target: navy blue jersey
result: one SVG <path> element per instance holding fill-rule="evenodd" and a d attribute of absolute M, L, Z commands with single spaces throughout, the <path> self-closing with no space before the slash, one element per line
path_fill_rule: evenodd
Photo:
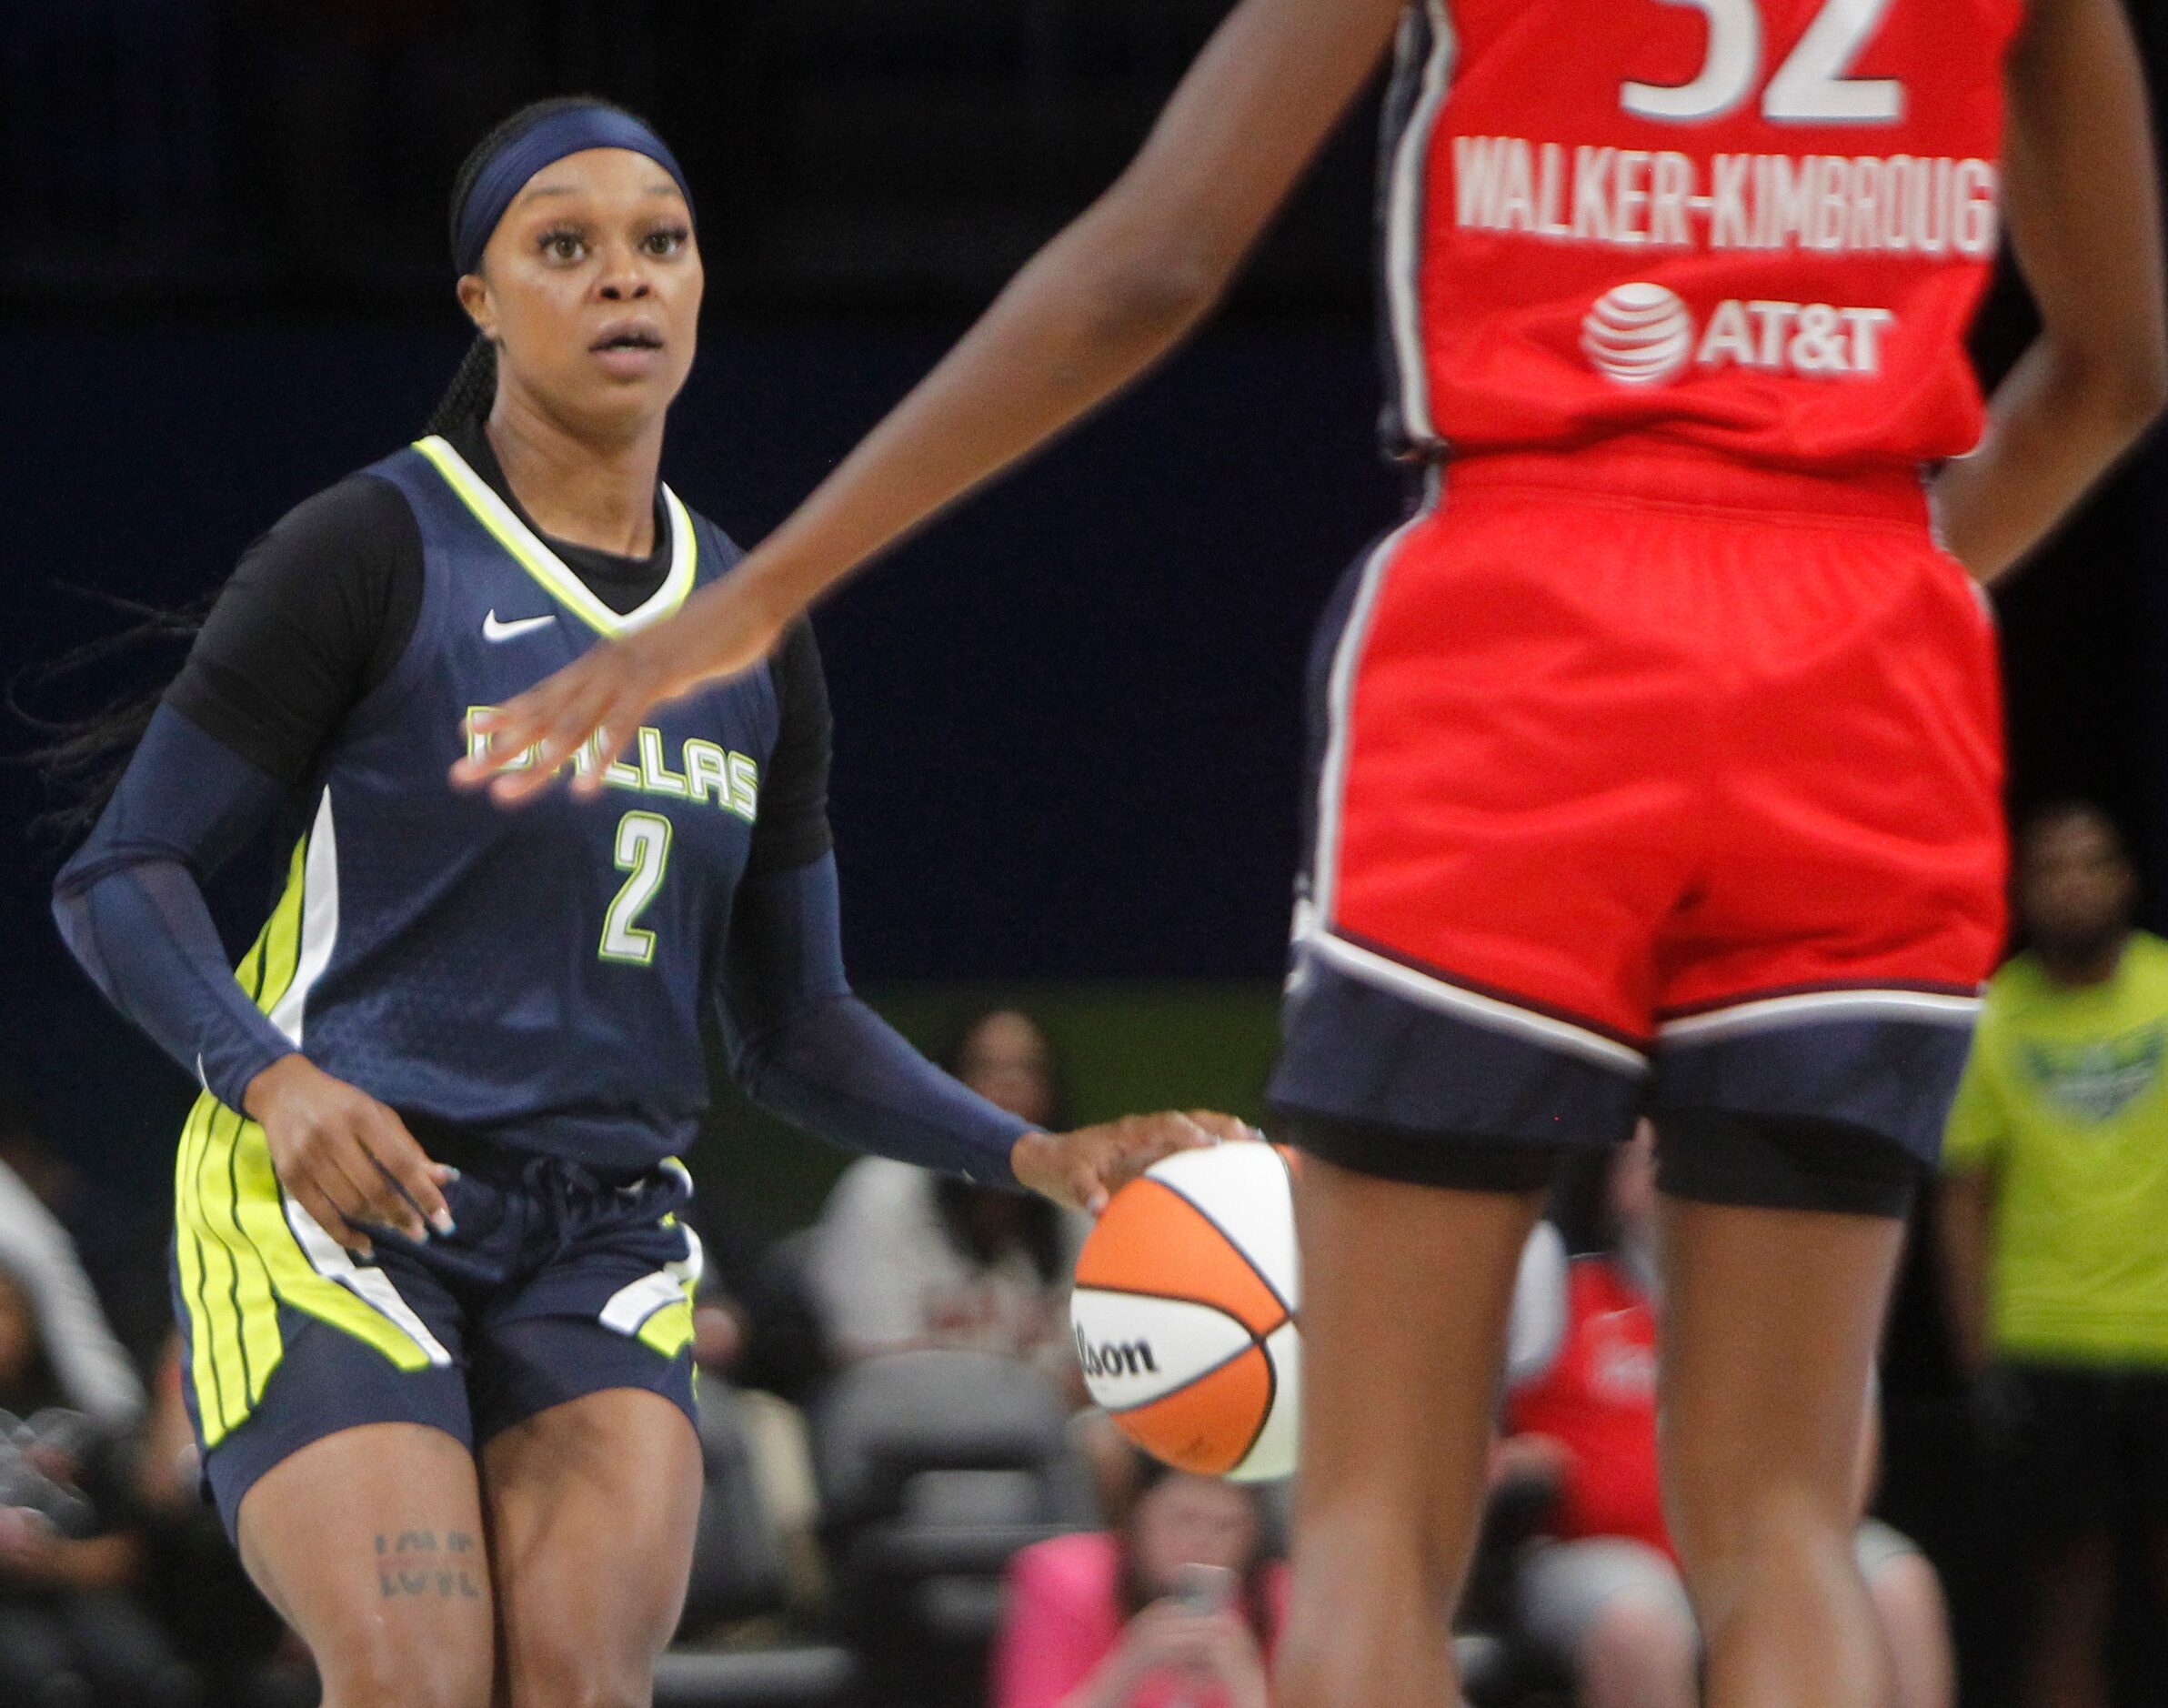
<path fill-rule="evenodd" d="M 450 787 L 446 772 L 467 748 L 468 712 L 503 702 L 598 642 L 665 617 L 740 555 L 725 536 L 663 489 L 669 566 L 652 598 L 621 616 L 606 605 L 447 440 L 431 437 L 367 469 L 404 497 L 421 536 L 421 605 L 397 662 L 352 706 L 322 749 L 300 798 L 307 828 L 294 853 L 286 891 L 240 971 L 244 985 L 316 1064 L 407 1114 L 447 1120 L 519 1148 L 612 1167 L 643 1167 L 685 1145 L 707 1095 L 698 1017 L 719 973 L 734 888 L 744 866 L 781 718 L 773 675 L 758 670 L 652 713 L 592 801 L 557 789 L 515 812 Z"/>
<path fill-rule="evenodd" d="M 731 1075 L 753 1100 L 838 1142 L 989 1182 L 1013 1184 L 1013 1146 L 1028 1126 L 938 1072 L 852 995 L 842 963 L 836 874 L 826 809 L 831 725 L 817 645 L 803 620 L 788 628 L 767 667 L 652 714 L 592 802 L 555 792 L 515 812 L 448 784 L 469 716 L 565 666 L 600 638 L 657 620 L 737 559 L 731 542 L 659 488 L 652 552 L 636 559 L 537 535 L 477 421 L 400 453 L 308 499 L 252 547 L 225 587 L 94 829 L 55 881 L 55 919 L 88 976 L 206 1088 L 190 1129 L 232 1149 L 240 1130 L 270 1191 L 266 1137 L 242 1115 L 254 1079 L 297 1046 L 323 1070 L 391 1105 L 425 1138 L 554 1156 L 618 1180 L 646 1172 L 683 1145 L 706 1099 L 701 1006 L 712 997 Z M 283 897 L 234 978 L 199 886 L 239 844 L 283 814 L 296 838 Z M 186 1191 L 216 1194 L 212 1146 L 183 1144 Z"/>

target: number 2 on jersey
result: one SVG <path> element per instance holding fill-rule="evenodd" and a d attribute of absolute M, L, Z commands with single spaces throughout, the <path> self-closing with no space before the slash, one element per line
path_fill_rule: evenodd
<path fill-rule="evenodd" d="M 1888 10 L 1892 0 L 1826 0 L 1810 26 L 1762 91 L 1762 116 L 1773 122 L 1833 124 L 1889 124 L 1902 117 L 1903 85 L 1892 78 L 1854 79 L 1845 75 Z M 1684 123 L 1704 121 L 1726 115 L 1747 98 L 1761 70 L 1763 35 L 1761 0 L 1661 0 L 1661 4 L 1693 6 L 1708 18 L 1708 44 L 1702 68 L 1690 83 L 1674 86 L 1626 81 L 1620 97 L 1624 110 L 1646 119 Z"/>
<path fill-rule="evenodd" d="M 655 951 L 655 932 L 637 927 L 635 921 L 654 898 L 665 877 L 671 839 L 669 819 L 643 810 L 626 813 L 617 829 L 614 852 L 616 868 L 630 873 L 607 909 L 599 951 L 601 959 L 645 966 L 650 964 Z"/>

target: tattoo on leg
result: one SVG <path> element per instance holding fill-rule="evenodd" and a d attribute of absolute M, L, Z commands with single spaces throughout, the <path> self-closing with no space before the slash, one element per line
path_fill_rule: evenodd
<path fill-rule="evenodd" d="M 440 1537 L 434 1530 L 417 1529 L 376 1534 L 375 1543 L 381 1599 L 434 1596 L 440 1599 L 477 1599 L 483 1593 L 468 1566 L 479 1551 L 476 1535 L 452 1530 Z"/>

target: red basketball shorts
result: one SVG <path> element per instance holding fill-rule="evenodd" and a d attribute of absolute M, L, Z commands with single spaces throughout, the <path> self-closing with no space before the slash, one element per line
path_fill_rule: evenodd
<path fill-rule="evenodd" d="M 1469 457 L 1444 472 L 1440 497 L 1351 570 L 1329 611 L 1312 669 L 1311 830 L 1275 1101 L 1294 1112 L 1424 1131 L 1586 1143 L 1618 1137 L 1641 1111 L 1691 1108 L 1834 1121 L 1883 1134 L 1931 1160 L 2005 923 L 2000 699 L 1992 623 L 1972 581 L 1932 540 L 1919 485 L 1908 472 L 1852 481 L 1752 470 L 1700 457 L 1617 453 Z"/>

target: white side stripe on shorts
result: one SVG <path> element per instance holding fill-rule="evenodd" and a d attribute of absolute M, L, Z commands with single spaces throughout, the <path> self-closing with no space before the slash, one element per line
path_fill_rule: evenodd
<path fill-rule="evenodd" d="M 402 1297 L 388 1276 L 379 1268 L 356 1266 L 348 1251 L 329 1235 L 305 1207 L 289 1194 L 283 1196 L 286 1221 L 314 1270 L 320 1275 L 342 1284 L 415 1341 L 434 1366 L 448 1366 L 453 1361 L 450 1354 Z"/>
<path fill-rule="evenodd" d="M 1982 1004 L 1979 997 L 1903 990 L 1843 990 L 1746 1000 L 1735 1005 L 1665 1022 L 1658 1027 L 1659 1039 L 1666 1045 L 1690 1045 L 1802 1023 L 1846 1020 L 1872 1020 L 1958 1026 L 1972 1025 Z"/>
<path fill-rule="evenodd" d="M 1608 1069 L 1638 1076 L 1647 1071 L 1647 1060 L 1641 1051 L 1590 1029 L 1458 986 L 1321 930 L 1314 929 L 1302 939 L 1301 947 L 1352 979 L 1489 1030 L 1518 1033 L 1545 1047 L 1575 1054 Z"/>
<path fill-rule="evenodd" d="M 688 1286 L 696 1286 L 704 1270 L 704 1249 L 691 1227 L 681 1225 L 687 1242 L 687 1257 L 626 1285 L 612 1295 L 597 1316 L 602 1325 L 620 1334 L 633 1336 L 655 1312 L 686 1299 Z"/>
<path fill-rule="evenodd" d="M 1380 543 L 1364 566 L 1359 587 L 1335 648 L 1328 681 L 1329 736 L 1318 781 L 1317 823 L 1310 886 L 1310 906 L 1318 919 L 1330 925 L 1335 895 L 1342 802 L 1352 735 L 1351 718 L 1355 682 L 1373 610 L 1396 550 L 1408 535 L 1431 516 L 1440 492 L 1439 469 L 1432 466 L 1422 507 Z"/>

